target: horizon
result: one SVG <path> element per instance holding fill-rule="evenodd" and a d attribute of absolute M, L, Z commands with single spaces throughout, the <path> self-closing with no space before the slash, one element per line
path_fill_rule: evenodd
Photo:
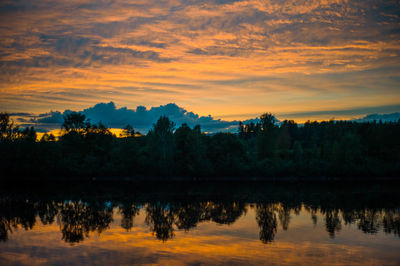
<path fill-rule="evenodd" d="M 19 125 L 23 127 L 34 126 L 36 130 L 42 134 L 46 132 L 58 135 L 63 120 L 66 114 L 76 112 L 84 114 L 89 121 L 95 124 L 100 122 L 110 128 L 117 136 L 126 125 L 130 125 L 140 132 L 145 133 L 154 125 L 160 116 L 168 116 L 178 127 L 185 123 L 192 127 L 196 125 L 200 125 L 205 133 L 228 132 L 237 132 L 237 127 L 239 122 L 247 123 L 254 122 L 256 123 L 262 114 L 244 119 L 240 120 L 228 120 L 210 115 L 206 116 L 201 116 L 177 105 L 173 103 L 148 108 L 142 105 L 137 106 L 134 110 L 126 107 L 117 107 L 115 103 L 111 101 L 107 103 L 99 103 L 81 110 L 69 110 L 55 111 L 51 110 L 47 112 L 39 114 L 25 113 L 19 112 L 13 113 L 9 113 L 12 119 Z M 309 118 L 300 120 L 295 117 L 304 117 L 309 113 L 299 114 L 293 114 L 289 117 L 281 116 L 273 114 L 279 123 L 285 120 L 292 120 L 301 125 L 308 121 L 314 122 L 331 121 L 344 121 L 367 122 L 379 121 L 388 122 L 397 122 L 400 118 L 400 112 L 384 113 L 365 113 L 369 110 L 375 109 L 366 109 L 364 114 L 347 119 L 336 118 L 332 117 L 328 119 L 313 119 Z M 319 112 L 324 116 L 331 113 Z"/>

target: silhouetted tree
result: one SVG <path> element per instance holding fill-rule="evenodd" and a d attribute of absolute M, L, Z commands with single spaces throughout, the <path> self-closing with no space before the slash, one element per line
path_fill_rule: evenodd
<path fill-rule="evenodd" d="M 243 145 L 239 138 L 235 134 L 227 133 L 216 133 L 209 141 L 208 146 L 208 150 L 207 154 L 210 161 L 213 166 L 215 173 L 222 176 L 230 175 L 234 176 L 239 174 L 245 169 L 244 164 L 246 160 L 246 153 Z"/>
<path fill-rule="evenodd" d="M 152 166 L 158 168 L 160 174 L 171 174 L 173 167 L 174 143 L 173 132 L 175 124 L 169 120 L 167 116 L 161 116 L 157 122 L 149 132 L 147 136 L 148 142 L 149 155 L 152 160 Z"/>
<path fill-rule="evenodd" d="M 1 114 L 0 112 L 0 142 L 7 140 L 11 141 L 17 138 L 19 130 L 19 127 L 15 125 L 14 124 L 14 123 L 10 117 L 11 116 L 7 113 L 2 112 Z"/>
<path fill-rule="evenodd" d="M 35 127 L 26 127 L 24 130 L 19 132 L 19 138 L 26 141 L 35 142 L 37 138 L 37 134 L 34 128 Z"/>
<path fill-rule="evenodd" d="M 207 158 L 207 144 L 201 132 L 200 126 L 195 126 L 192 130 L 187 124 L 183 124 L 174 132 L 175 153 L 174 155 L 175 159 L 174 161 L 176 169 L 176 173 L 179 175 L 203 175 L 207 174 L 210 170 L 210 164 Z"/>
<path fill-rule="evenodd" d="M 257 154 L 259 159 L 270 158 L 274 157 L 275 155 L 277 144 L 277 131 L 276 120 L 274 116 L 270 113 L 266 113 L 260 116 L 260 129 L 257 136 Z"/>
<path fill-rule="evenodd" d="M 87 125 L 86 118 L 84 114 L 75 112 L 71 112 L 73 113 L 66 114 L 64 117 L 64 121 L 62 125 L 62 128 L 66 130 L 68 132 L 72 131 L 79 132 L 83 131 L 83 129 L 85 129 Z"/>
<path fill-rule="evenodd" d="M 56 140 L 55 136 L 51 133 L 50 134 L 46 133 L 44 134 L 43 134 L 40 140 L 40 142 L 47 142 L 56 141 Z"/>
<path fill-rule="evenodd" d="M 2 170 L 2 178 L 56 178 L 60 176 L 87 178 L 98 176 L 186 176 L 191 179 L 208 177 L 216 179 L 223 176 L 231 178 L 266 177 L 296 176 L 302 178 L 322 178 L 329 177 L 346 178 L 397 177 L 400 170 L 400 124 L 396 122 L 390 123 L 359 123 L 348 121 L 339 121 L 307 122 L 302 126 L 298 126 L 294 121 L 286 120 L 279 124 L 271 113 L 263 114 L 257 122 L 240 123 L 238 134 L 223 133 L 203 134 L 199 126 L 192 128 L 183 123 L 174 133 L 174 123 L 166 117 L 161 117 L 146 136 L 142 136 L 130 126 L 126 127 L 120 139 L 114 136 L 108 127 L 100 123 L 92 124 L 87 121 L 85 115 L 80 113 L 68 113 L 65 117 L 61 136 L 56 138 L 50 134 L 44 134 L 39 142 L 35 128 L 31 127 L 21 129 L 15 124 L 7 113 L 0 113 L 0 166 Z"/>
<path fill-rule="evenodd" d="M 135 131 L 131 125 L 126 125 L 123 130 L 121 134 L 121 137 L 134 137 L 135 135 Z"/>

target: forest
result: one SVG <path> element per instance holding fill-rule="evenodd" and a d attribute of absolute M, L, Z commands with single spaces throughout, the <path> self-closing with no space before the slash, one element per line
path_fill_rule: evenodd
<path fill-rule="evenodd" d="M 384 123 L 380 122 L 360 123 L 349 121 L 341 121 L 307 122 L 300 126 L 290 119 L 279 123 L 271 113 L 261 115 L 258 123 L 239 124 L 237 133 L 204 134 L 199 126 L 190 128 L 186 123 L 178 127 L 167 117 L 161 116 L 145 136 L 135 131 L 133 126 L 127 125 L 120 136 L 115 136 L 103 123 L 91 124 L 82 113 L 72 113 L 65 116 L 61 136 L 56 137 L 51 134 L 44 134 L 39 140 L 33 126 L 22 129 L 15 125 L 8 113 L 0 113 L 0 163 L 3 180 L 16 180 L 27 178 L 36 180 L 47 179 L 64 179 L 92 180 L 96 178 L 124 178 L 145 180 L 154 178 L 169 180 L 175 178 L 182 180 L 227 180 L 231 179 L 254 180 L 273 178 L 277 180 L 290 177 L 326 180 L 332 178 L 345 179 L 398 178 L 400 171 L 400 122 Z"/>

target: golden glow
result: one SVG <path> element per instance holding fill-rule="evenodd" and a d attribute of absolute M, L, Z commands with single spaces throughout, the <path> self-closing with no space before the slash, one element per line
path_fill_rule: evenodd
<path fill-rule="evenodd" d="M 134 109 L 137 105 L 156 106 L 172 102 L 198 114 L 241 119 L 257 116 L 266 111 L 281 115 L 291 113 L 346 109 L 400 104 L 399 98 L 400 40 L 398 32 L 399 15 L 391 13 L 390 8 L 371 5 L 365 2 L 336 1 L 287 1 L 283 2 L 251 0 L 222 3 L 213 1 L 188 4 L 183 0 L 168 1 L 144 1 L 101 3 L 81 1 L 61 1 L 37 3 L 31 8 L 22 8 L 2 14 L 1 41 L 0 103 L 2 111 L 38 113 L 63 109 L 81 110 L 100 102 L 114 101 L 119 105 Z M 364 13 L 380 13 L 379 22 Z M 318 115 L 295 119 L 300 122 L 306 119 L 322 119 Z M 337 118 L 352 118 L 349 114 Z"/>
<path fill-rule="evenodd" d="M 25 231 L 22 227 L 10 234 L 10 240 L 2 244 L 2 250 L 0 258 L 4 262 L 13 263 L 17 262 L 24 265 L 54 264 L 60 261 L 73 264 L 79 262 L 88 261 L 92 263 L 111 264 L 119 263 L 126 264 L 136 263 L 141 264 L 186 265 L 191 263 L 214 264 L 224 263 L 229 264 L 235 263 L 256 264 L 319 265 L 317 264 L 344 265 L 375 264 L 380 265 L 398 261 L 400 256 L 396 250 L 399 241 L 385 234 L 371 235 L 363 233 L 354 226 L 344 226 L 337 235 L 335 240 L 329 238 L 324 228 L 323 215 L 317 211 L 318 221 L 316 227 L 312 223 L 309 215 L 303 207 L 298 216 L 292 213 L 289 227 L 287 231 L 279 229 L 274 241 L 268 244 L 264 244 L 258 239 L 259 229 L 255 219 L 256 214 L 254 208 L 249 208 L 246 214 L 230 225 L 217 225 L 213 222 L 202 222 L 195 228 L 187 232 L 176 230 L 174 238 L 164 242 L 156 239 L 144 224 L 145 214 L 143 210 L 134 219 L 133 227 L 129 232 L 120 227 L 121 215 L 114 209 L 113 224 L 101 234 L 91 233 L 84 241 L 77 244 L 68 244 L 62 240 L 59 226 L 55 223 L 51 225 L 43 225 L 38 221 L 32 230 Z M 99 252 L 103 254 L 113 254 L 118 256 L 99 256 Z M 374 237 L 372 245 L 370 237 Z"/>
<path fill-rule="evenodd" d="M 43 136 L 45 134 L 53 134 L 56 138 L 61 136 L 61 135 L 65 133 L 63 130 L 59 129 L 53 129 L 55 130 L 51 130 L 45 133 L 41 132 L 37 132 L 37 140 L 40 140 Z M 122 132 L 123 134 L 123 129 L 119 128 L 109 128 L 110 132 L 117 137 L 121 137 Z M 140 136 L 136 134 L 135 136 Z"/>
<path fill-rule="evenodd" d="M 63 133 L 63 131 L 59 129 L 55 129 L 53 130 L 49 130 L 49 131 L 45 133 L 41 132 L 37 132 L 37 140 L 39 140 L 44 136 L 42 135 L 46 134 L 50 135 L 51 134 L 57 138 L 61 136 Z"/>

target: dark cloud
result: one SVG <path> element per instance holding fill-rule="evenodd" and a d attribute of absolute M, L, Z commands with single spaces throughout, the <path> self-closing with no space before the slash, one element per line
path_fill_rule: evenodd
<path fill-rule="evenodd" d="M 167 116 L 175 123 L 177 127 L 185 123 L 192 127 L 196 125 L 200 125 L 203 131 L 212 133 L 219 132 L 237 132 L 237 128 L 239 121 L 227 121 L 215 118 L 211 116 L 201 116 L 171 103 L 148 109 L 144 106 L 139 106 L 135 109 L 129 109 L 125 107 L 117 108 L 113 102 L 107 103 L 100 103 L 79 112 L 84 114 L 91 123 L 97 123 L 101 122 L 111 128 L 122 128 L 129 124 L 133 126 L 136 130 L 146 133 L 156 122 L 160 116 Z M 327 115 L 349 115 L 358 116 L 373 112 L 379 112 L 382 114 L 370 114 L 358 119 L 353 119 L 353 121 L 360 122 L 371 122 L 375 121 L 390 122 L 397 122 L 400 118 L 400 112 L 385 114 L 382 113 L 400 109 L 400 105 L 391 105 L 388 106 L 357 108 L 345 110 L 338 110 L 285 114 L 280 116 L 286 118 L 305 117 L 309 116 L 313 117 Z M 74 111 L 70 110 L 66 110 L 62 112 L 56 111 L 40 114 L 35 116 L 29 113 L 11 113 L 12 116 L 17 117 L 17 122 L 30 124 L 20 124 L 23 126 L 29 126 L 34 125 L 41 132 L 60 128 L 64 120 L 64 116 Z M 243 123 L 258 122 L 258 118 L 244 120 Z M 277 119 L 278 123 L 281 120 Z"/>
<path fill-rule="evenodd" d="M 102 47 L 93 46 L 86 49 L 79 50 L 79 46 L 69 45 L 73 42 L 69 42 L 69 44 L 60 44 L 58 47 L 60 53 L 46 56 L 33 56 L 27 59 L 19 59 L 11 61 L 0 61 L 0 68 L 9 68 L 13 66 L 25 67 L 37 67 L 46 68 L 54 66 L 71 67 L 76 67 L 89 66 L 99 64 L 112 64 L 116 65 L 123 64 L 138 64 L 144 61 L 168 62 L 172 60 L 171 58 L 162 58 L 158 52 L 150 51 L 141 51 L 124 48 Z"/>
<path fill-rule="evenodd" d="M 152 40 L 152 38 L 148 36 L 139 36 L 135 38 L 123 38 L 125 39 L 121 40 L 121 44 L 126 45 L 135 45 L 148 47 L 153 48 L 167 48 L 168 43 L 157 41 Z"/>
<path fill-rule="evenodd" d="M 370 107 L 364 107 L 356 108 L 341 110 L 328 110 L 320 111 L 302 112 L 286 114 L 283 114 L 280 116 L 285 117 L 289 117 L 293 118 L 300 117 L 314 117 L 324 115 L 329 115 L 336 116 L 334 115 L 357 116 L 364 115 L 374 113 L 384 113 L 400 111 L 400 106 L 399 104 L 397 105 L 390 105 Z M 361 119 L 359 120 L 361 120 L 365 118 L 365 117 Z"/>
<path fill-rule="evenodd" d="M 219 119 L 215 119 L 211 116 L 200 116 L 192 112 L 189 112 L 173 103 L 168 104 L 157 107 L 153 107 L 149 109 L 143 106 L 138 106 L 135 110 L 124 107 L 118 109 L 112 101 L 108 103 L 99 103 L 94 106 L 81 111 L 90 121 L 92 123 L 97 123 L 101 122 L 109 127 L 118 128 L 122 128 L 129 124 L 143 132 L 147 132 L 158 119 L 161 116 L 168 116 L 178 127 L 182 124 L 185 123 L 192 127 L 196 125 L 200 125 L 203 131 L 211 132 L 224 131 L 236 132 L 236 127 L 239 121 L 224 121 Z M 63 112 L 51 112 L 38 115 L 34 121 L 37 127 L 41 129 L 42 123 L 47 129 L 51 123 L 54 128 L 60 128 L 63 121 L 63 116 L 73 111 L 69 110 L 66 110 Z"/>
<path fill-rule="evenodd" d="M 17 117 L 16 120 L 18 123 L 26 123 L 31 122 L 30 119 L 28 119 L 21 117 Z"/>
<path fill-rule="evenodd" d="M 189 52 L 187 53 L 191 53 L 199 55 L 207 55 L 208 53 L 208 52 L 202 49 L 198 48 L 195 49 L 187 51 Z"/>
<path fill-rule="evenodd" d="M 20 116 L 29 117 L 33 117 L 34 115 L 30 113 L 22 112 L 13 112 L 8 114 L 11 116 Z"/>
<path fill-rule="evenodd" d="M 61 122 L 62 124 L 64 120 L 63 118 L 63 114 L 62 114 L 58 111 L 53 112 L 52 110 L 51 112 L 38 115 L 37 119 L 33 120 L 36 122 L 40 124 L 40 123 L 51 124 L 56 124 L 61 125 Z"/>
<path fill-rule="evenodd" d="M 394 113 L 388 114 L 371 114 L 359 119 L 354 120 L 354 121 L 359 122 L 380 122 L 378 121 L 385 122 L 396 122 L 400 121 L 400 113 L 398 112 Z"/>

